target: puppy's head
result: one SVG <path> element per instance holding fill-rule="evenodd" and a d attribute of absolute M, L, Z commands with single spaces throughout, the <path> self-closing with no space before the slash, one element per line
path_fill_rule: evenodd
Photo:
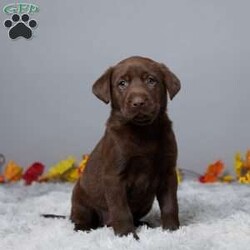
<path fill-rule="evenodd" d="M 170 99 L 173 99 L 180 89 L 180 80 L 164 65 L 147 58 L 135 56 L 125 59 L 113 67 L 109 68 L 93 85 L 93 92 L 98 98 L 106 103 L 111 102 L 112 108 L 117 113 L 127 122 L 131 122 L 138 125 L 144 125 L 151 124 L 161 112 L 165 112 L 167 103 L 167 92 L 169 95 Z"/>

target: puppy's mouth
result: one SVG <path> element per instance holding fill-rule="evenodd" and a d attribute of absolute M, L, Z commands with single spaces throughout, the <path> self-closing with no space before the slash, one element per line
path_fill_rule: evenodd
<path fill-rule="evenodd" d="M 143 126 L 148 125 L 150 125 L 154 120 L 154 116 L 142 114 L 138 113 L 140 114 L 135 115 L 132 119 L 131 122 L 137 125 Z"/>
<path fill-rule="evenodd" d="M 159 113 L 159 110 L 155 108 L 150 110 L 145 110 L 141 109 L 141 110 L 122 109 L 121 112 L 123 119 L 125 119 L 126 122 L 141 126 L 149 125 L 153 123 L 157 117 Z"/>

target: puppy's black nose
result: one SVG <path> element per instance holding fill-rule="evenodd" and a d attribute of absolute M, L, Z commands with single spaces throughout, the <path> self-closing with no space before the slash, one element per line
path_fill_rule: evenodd
<path fill-rule="evenodd" d="M 131 106 L 134 108 L 144 107 L 143 106 L 145 105 L 146 101 L 143 97 L 137 96 L 133 98 L 131 102 Z"/>

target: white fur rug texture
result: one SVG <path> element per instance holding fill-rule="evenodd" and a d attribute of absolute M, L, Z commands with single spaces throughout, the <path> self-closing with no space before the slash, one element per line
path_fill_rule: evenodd
<path fill-rule="evenodd" d="M 250 249 L 250 186 L 237 184 L 202 184 L 191 181 L 185 181 L 179 185 L 178 193 L 181 228 L 175 232 L 163 231 L 160 226 L 160 215 L 158 205 L 156 201 L 152 209 L 145 219 L 155 226 L 154 228 L 141 227 L 136 230 L 141 240 L 137 241 L 130 235 L 126 237 L 119 237 L 115 236 L 112 229 L 106 227 L 88 232 L 74 232 L 72 223 L 67 219 L 48 219 L 40 217 L 40 213 L 54 213 L 68 216 L 70 211 L 70 200 L 73 184 L 65 183 L 48 183 L 40 184 L 36 183 L 30 186 L 26 186 L 22 183 L 0 185 L 0 250 L 7 250 L 91 250 L 122 249 L 137 250 L 154 250 L 158 249 L 169 250 L 246 250 Z"/>

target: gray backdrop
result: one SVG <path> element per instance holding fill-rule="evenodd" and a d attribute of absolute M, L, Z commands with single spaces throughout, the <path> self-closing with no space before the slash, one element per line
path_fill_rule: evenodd
<path fill-rule="evenodd" d="M 179 166 L 203 172 L 208 163 L 217 159 L 223 159 L 231 169 L 234 153 L 239 150 L 244 151 L 250 146 L 249 86 L 250 70 L 250 40 L 249 29 L 250 17 L 249 13 L 250 5 L 249 0 L 187 0 L 159 1 L 141 0 L 77 0 L 73 1 L 49 0 L 32 1 L 40 6 L 40 13 L 32 15 L 39 25 L 35 31 L 33 39 L 28 41 L 22 38 L 12 42 L 8 37 L 8 31 L 2 24 L 8 15 L 0 13 L 0 153 L 24 166 L 38 160 L 43 162 L 48 166 L 72 154 L 80 160 L 82 153 L 89 153 L 103 133 L 110 109 L 91 94 L 91 85 L 107 67 L 128 56 L 135 55 L 143 55 L 165 63 L 178 75 L 182 82 L 182 90 L 169 105 L 169 113 L 173 121 L 179 145 Z M 9 1 L 2 0 L 0 4 L 1 9 Z"/>

